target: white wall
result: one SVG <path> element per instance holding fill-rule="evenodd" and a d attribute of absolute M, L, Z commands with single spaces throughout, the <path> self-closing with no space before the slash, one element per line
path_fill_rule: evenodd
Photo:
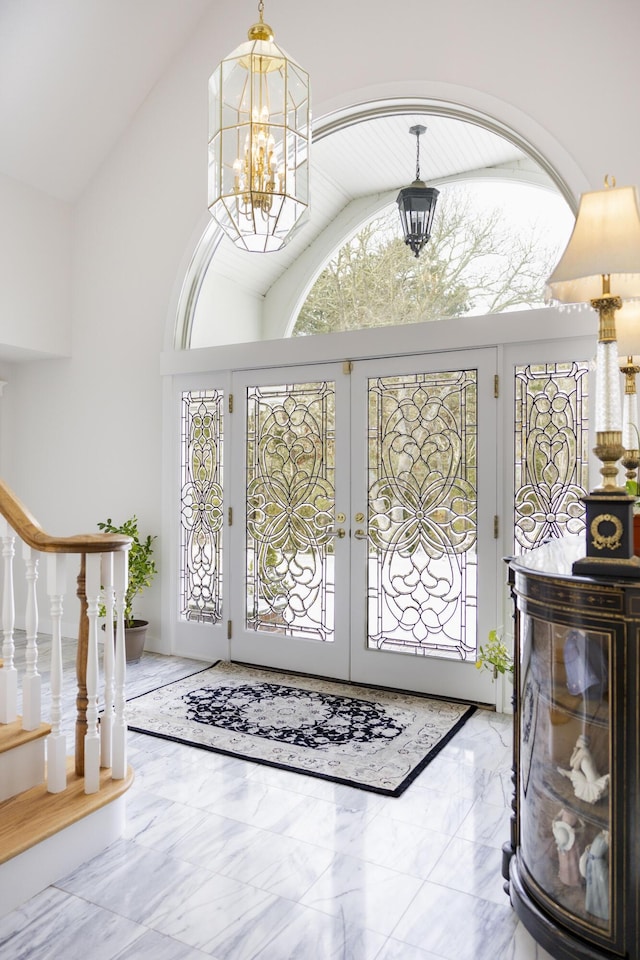
<path fill-rule="evenodd" d="M 26 358 L 33 354 L 60 356 L 69 354 L 71 339 L 71 206 L 0 174 L 0 349 L 18 358 Z"/>
<path fill-rule="evenodd" d="M 214 342 L 222 344 L 245 342 L 253 342 L 261 337 L 263 309 L 263 298 L 254 296 L 244 289 L 240 290 L 233 281 L 210 269 L 205 276 L 198 297 L 194 313 L 192 333 L 190 341 L 192 349 L 207 346 Z M 213 337 L 211 330 L 212 323 L 215 333 Z"/>
<path fill-rule="evenodd" d="M 162 423 L 159 359 L 167 324 L 172 323 L 182 276 L 206 214 L 207 78 L 221 57 L 243 40 L 255 12 L 245 4 L 226 4 L 223 20 L 209 15 L 151 95 L 74 210 L 71 297 L 71 359 L 13 365 L 6 395 L 8 425 L 3 454 L 9 481 L 47 529 L 61 534 L 95 529 L 96 521 L 110 515 L 116 521 L 137 511 L 143 530 L 167 536 L 167 518 L 162 515 L 161 475 Z M 640 182 L 640 126 L 636 121 L 636 98 L 640 77 L 636 47 L 640 24 L 640 7 L 635 0 L 538 0 L 537 4 L 507 0 L 455 0 L 432 9 L 421 0 L 372 0 L 363 16 L 362 4 L 331 0 L 312 10 L 298 0 L 270 0 L 265 16 L 274 28 L 277 41 L 311 73 L 315 116 L 370 96 L 447 93 L 517 128 L 553 162 L 564 166 L 563 176 L 575 190 L 601 187 L 605 173 L 616 175 L 618 185 Z M 42 302 L 55 311 L 55 340 L 63 339 L 65 298 L 57 283 L 62 264 L 50 268 L 40 247 L 42 222 L 25 200 L 10 206 L 11 221 L 0 222 L 0 253 L 7 250 L 19 220 L 29 228 L 29 238 L 39 251 L 39 294 L 14 283 L 6 297 L 10 313 L 22 310 L 26 318 L 42 317 Z M 138 610 L 151 618 L 151 635 L 157 649 L 163 645 L 158 598 L 173 586 L 163 576 Z M 46 245 L 60 259 L 68 241 L 68 222 L 63 209 L 44 218 L 55 235 Z M 37 339 L 48 343 L 48 331 L 40 326 Z"/>

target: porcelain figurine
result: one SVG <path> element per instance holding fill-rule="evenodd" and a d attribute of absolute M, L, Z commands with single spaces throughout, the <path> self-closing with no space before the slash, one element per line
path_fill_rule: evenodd
<path fill-rule="evenodd" d="M 571 780 L 576 797 L 588 803 L 595 803 L 605 795 L 608 789 L 610 774 L 599 775 L 589 749 L 589 739 L 584 735 L 579 735 L 570 759 L 570 771 L 560 767 L 557 768 L 559 773 Z"/>
<path fill-rule="evenodd" d="M 561 809 L 552 823 L 552 830 L 558 851 L 558 878 L 565 886 L 581 886 L 583 882 L 579 866 L 580 856 L 580 850 L 576 834 L 582 830 L 584 823 L 574 812 Z"/>
<path fill-rule="evenodd" d="M 587 912 L 604 920 L 609 920 L 609 867 L 608 863 L 609 845 L 609 832 L 603 829 L 585 849 L 580 860 L 580 870 L 586 881 L 585 908 Z"/>

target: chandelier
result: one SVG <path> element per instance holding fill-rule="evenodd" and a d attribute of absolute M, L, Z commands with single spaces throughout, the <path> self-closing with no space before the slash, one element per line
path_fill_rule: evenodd
<path fill-rule="evenodd" d="M 248 30 L 248 39 L 221 62 L 209 79 L 209 128 L 208 207 L 216 222 L 238 247 L 255 252 L 269 252 L 281 249 L 309 217 L 309 155 L 311 134 L 309 75 L 275 43 L 272 28 L 263 21 L 264 2 L 258 2 L 259 21 Z"/>
<path fill-rule="evenodd" d="M 397 199 L 405 243 L 409 246 L 416 258 L 430 238 L 434 215 L 439 191 L 434 188 L 427 187 L 420 177 L 420 136 L 426 132 L 426 127 L 422 125 L 415 125 L 409 128 L 409 133 L 416 136 L 416 179 L 411 185 L 400 190 Z"/>

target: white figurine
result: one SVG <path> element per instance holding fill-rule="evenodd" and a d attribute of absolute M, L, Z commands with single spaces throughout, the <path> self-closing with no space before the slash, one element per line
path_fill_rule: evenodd
<path fill-rule="evenodd" d="M 579 735 L 570 759 L 570 771 L 558 766 L 558 772 L 571 780 L 576 797 L 588 803 L 595 803 L 606 794 L 610 778 L 609 774 L 599 775 L 588 747 L 589 741 L 585 735 Z"/>
<path fill-rule="evenodd" d="M 552 822 L 552 830 L 558 851 L 558 879 L 567 886 L 581 886 L 582 882 L 581 873 L 579 867 L 580 856 L 581 852 L 577 840 L 576 832 L 580 833 L 585 823 L 573 812 L 561 809 Z"/>
<path fill-rule="evenodd" d="M 603 829 L 585 849 L 580 860 L 580 871 L 586 880 L 585 908 L 587 912 L 604 920 L 609 920 L 609 867 L 608 863 L 609 843 L 609 832 Z"/>

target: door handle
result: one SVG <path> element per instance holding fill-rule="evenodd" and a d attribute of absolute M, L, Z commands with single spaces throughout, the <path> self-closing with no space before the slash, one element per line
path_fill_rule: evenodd
<path fill-rule="evenodd" d="M 338 528 L 336 531 L 332 528 L 327 528 L 327 535 L 331 537 L 337 537 L 342 540 L 346 535 L 346 530 L 343 528 Z"/>
<path fill-rule="evenodd" d="M 367 535 L 365 531 L 364 530 L 359 528 L 355 530 L 354 534 L 354 538 L 357 539 L 361 540 L 365 540 L 367 539 Z"/>

